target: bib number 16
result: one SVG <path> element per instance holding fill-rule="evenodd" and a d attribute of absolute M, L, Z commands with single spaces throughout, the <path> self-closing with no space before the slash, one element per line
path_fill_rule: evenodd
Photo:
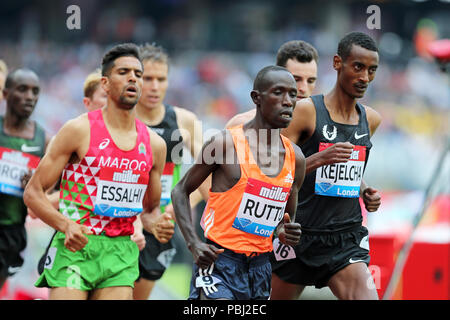
<path fill-rule="evenodd" d="M 277 261 L 287 260 L 292 259 L 296 257 L 294 248 L 290 246 L 284 244 L 280 242 L 278 238 L 276 238 L 273 242 L 274 254 Z"/>

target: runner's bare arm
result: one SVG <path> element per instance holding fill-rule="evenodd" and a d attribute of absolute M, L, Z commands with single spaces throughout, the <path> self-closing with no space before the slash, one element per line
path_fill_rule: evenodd
<path fill-rule="evenodd" d="M 48 147 L 53 138 L 54 137 L 50 136 L 46 131 L 45 136 L 45 149 L 46 151 Z"/>
<path fill-rule="evenodd" d="M 58 181 L 48 189 L 46 191 L 47 196 L 49 200 L 55 208 L 56 209 L 58 209 L 59 205 L 59 197 L 60 193 L 57 189 L 55 192 L 55 187 L 58 182 Z M 48 138 L 50 139 L 46 142 L 45 152 L 46 150 L 46 153 L 54 139 L 54 136 L 48 137 L 50 136 L 46 136 L 46 140 Z M 34 219 L 38 218 L 30 208 L 27 208 L 27 212 L 29 216 L 33 219 Z M 32 175 L 30 170 L 30 174 L 28 179 L 25 184 L 25 181 L 23 187 L 24 189 L 25 187 Z"/>
<path fill-rule="evenodd" d="M 300 145 L 307 141 L 312 135 L 315 129 L 316 121 L 316 113 L 314 105 L 311 99 L 303 99 L 297 102 L 294 111 L 292 120 L 288 127 L 282 130 L 282 134 L 289 138 L 293 142 Z M 306 174 L 311 172 L 324 165 L 326 165 L 341 162 L 347 162 L 351 154 L 353 147 L 353 145 L 347 142 L 339 142 L 321 152 L 315 153 L 306 158 Z"/>
<path fill-rule="evenodd" d="M 310 98 L 306 99 L 302 99 L 296 102 L 296 105 L 294 109 L 292 119 L 288 127 L 281 130 L 281 134 L 285 136 L 291 140 L 295 144 L 300 145 L 304 142 L 311 137 L 315 129 L 316 115 L 314 104 Z"/>
<path fill-rule="evenodd" d="M 297 209 L 298 197 L 298 193 L 303 183 L 305 177 L 306 161 L 304 156 L 301 150 L 297 145 L 293 144 L 294 149 L 295 153 L 295 160 L 296 165 L 295 172 L 294 181 L 292 185 L 290 195 L 288 201 L 286 205 L 285 214 L 283 220 L 277 228 L 277 234 L 281 242 L 287 245 L 294 246 L 300 241 L 301 232 L 301 228 L 300 224 L 295 222 L 296 213 Z"/>
<path fill-rule="evenodd" d="M 202 123 L 195 114 L 185 109 L 174 107 L 175 111 L 177 114 L 177 119 L 179 126 L 182 130 L 183 138 L 190 152 L 193 159 L 197 159 L 198 155 L 201 151 L 203 143 Z M 199 187 L 198 189 L 191 194 L 190 199 L 191 207 L 194 208 L 202 199 L 207 201 L 209 197 L 209 190 L 211 186 L 211 179 L 209 176 Z"/>
<path fill-rule="evenodd" d="M 25 188 L 33 173 L 31 169 L 28 169 L 28 172 L 22 176 L 21 180 L 22 188 Z M 45 139 L 44 152 L 47 150 L 48 146 L 51 141 L 53 137 L 49 136 L 47 132 L 45 132 Z M 54 185 L 47 190 L 49 192 L 53 191 L 54 187 Z"/>
<path fill-rule="evenodd" d="M 195 228 L 192 222 L 192 215 L 189 200 L 189 195 L 201 185 L 219 166 L 216 162 L 214 151 L 211 155 L 211 158 L 207 157 L 207 153 L 205 149 L 211 150 L 218 150 L 218 148 L 223 148 L 223 140 L 220 134 L 215 136 L 204 145 L 200 154 L 196 162 L 186 173 L 172 191 L 171 196 L 174 210 L 178 224 L 186 242 L 187 246 L 192 253 L 195 261 L 200 267 L 204 268 L 208 266 L 217 258 L 217 254 L 222 252 L 211 245 L 207 245 L 200 240 L 196 233 Z"/>
<path fill-rule="evenodd" d="M 55 229 L 66 234 L 66 238 L 65 243 L 67 248 L 72 251 L 80 250 L 87 243 L 87 239 L 83 234 L 89 234 L 91 233 L 87 227 L 81 226 L 58 212 L 53 206 L 45 194 L 45 191 L 57 182 L 66 164 L 74 157 L 82 159 L 88 150 L 89 144 L 89 122 L 85 114 L 75 119 L 68 121 L 55 136 L 46 153 L 40 162 L 35 172 L 28 183 L 24 192 L 24 202 L 40 219 Z"/>
<path fill-rule="evenodd" d="M 156 239 L 162 243 L 168 242 L 174 234 L 174 225 L 170 221 L 172 218 L 170 214 L 161 215 L 159 208 L 162 188 L 161 183 L 161 178 L 165 162 L 167 149 L 165 141 L 157 134 L 153 130 L 148 129 L 153 156 L 153 166 L 150 172 L 149 182 L 143 203 L 143 211 L 140 217 L 144 229 L 154 235 Z"/>
<path fill-rule="evenodd" d="M 372 108 L 368 106 L 364 106 L 366 113 L 370 131 L 370 136 L 372 137 L 375 132 L 380 124 L 381 124 L 382 118 L 380 114 Z"/>

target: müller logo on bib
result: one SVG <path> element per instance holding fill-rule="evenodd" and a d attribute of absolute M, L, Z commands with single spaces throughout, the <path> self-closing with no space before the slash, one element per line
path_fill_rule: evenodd
<path fill-rule="evenodd" d="M 233 227 L 248 233 L 260 236 L 267 237 L 271 236 L 275 228 L 281 220 L 284 214 L 284 210 L 290 193 L 290 187 L 278 186 L 274 185 L 254 179 L 249 178 L 240 206 L 233 224 Z"/>
<path fill-rule="evenodd" d="M 328 196 L 352 198 L 357 198 L 359 195 L 360 187 L 363 175 L 364 165 L 366 158 L 366 147 L 355 145 L 348 162 L 342 163 L 337 163 L 320 167 L 316 171 L 315 190 L 315 194 L 319 195 Z M 334 144 L 321 142 L 319 148 L 319 152 L 320 152 L 332 146 Z"/>

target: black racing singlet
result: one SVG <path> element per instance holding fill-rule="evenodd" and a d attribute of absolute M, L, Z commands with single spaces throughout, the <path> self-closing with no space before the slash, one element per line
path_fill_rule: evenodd
<path fill-rule="evenodd" d="M 0 225 L 24 224 L 27 213 L 27 209 L 22 199 L 23 190 L 20 186 L 21 177 L 28 172 L 28 169 L 37 166 L 39 159 L 44 155 L 45 149 L 45 131 L 35 121 L 35 131 L 33 139 L 28 139 L 17 137 L 7 135 L 4 131 L 4 118 L 0 115 L 0 211 Z"/>
<path fill-rule="evenodd" d="M 183 139 L 178 126 L 176 114 L 173 106 L 169 105 L 164 105 L 165 109 L 165 114 L 163 120 L 158 125 L 150 126 L 149 127 L 161 136 L 166 143 L 167 147 L 166 163 L 164 169 L 161 181 L 162 185 L 161 201 L 162 213 L 165 206 L 171 202 L 170 195 L 172 189 L 178 182 L 180 178 L 180 172 L 183 153 Z"/>
<path fill-rule="evenodd" d="M 304 182 L 299 192 L 296 219 L 305 230 L 334 231 L 344 229 L 351 225 L 362 222 L 361 208 L 359 202 L 359 191 L 362 178 L 372 144 L 370 140 L 370 132 L 365 110 L 361 104 L 357 103 L 356 108 L 359 115 L 358 125 L 352 125 L 337 123 L 332 120 L 328 111 L 325 106 L 323 95 L 310 96 L 316 108 L 316 128 L 310 139 L 300 146 L 306 157 L 323 150 L 338 142 L 349 142 L 356 146 L 348 162 L 322 166 L 306 175 Z"/>

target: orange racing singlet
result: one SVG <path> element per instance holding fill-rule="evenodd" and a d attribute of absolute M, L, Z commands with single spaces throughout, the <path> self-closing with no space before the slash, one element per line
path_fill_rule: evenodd
<path fill-rule="evenodd" d="M 241 171 L 241 176 L 238 182 L 231 188 L 224 192 L 209 192 L 209 199 L 203 214 L 201 222 L 205 237 L 226 248 L 238 253 L 244 253 L 248 255 L 255 252 L 260 253 L 273 251 L 272 238 L 274 230 L 285 214 L 285 207 L 289 196 L 295 173 L 295 153 L 290 141 L 280 134 L 286 152 L 283 167 L 278 176 L 272 178 L 265 175 L 260 169 L 254 159 L 241 125 L 227 130 L 231 132 Z"/>

